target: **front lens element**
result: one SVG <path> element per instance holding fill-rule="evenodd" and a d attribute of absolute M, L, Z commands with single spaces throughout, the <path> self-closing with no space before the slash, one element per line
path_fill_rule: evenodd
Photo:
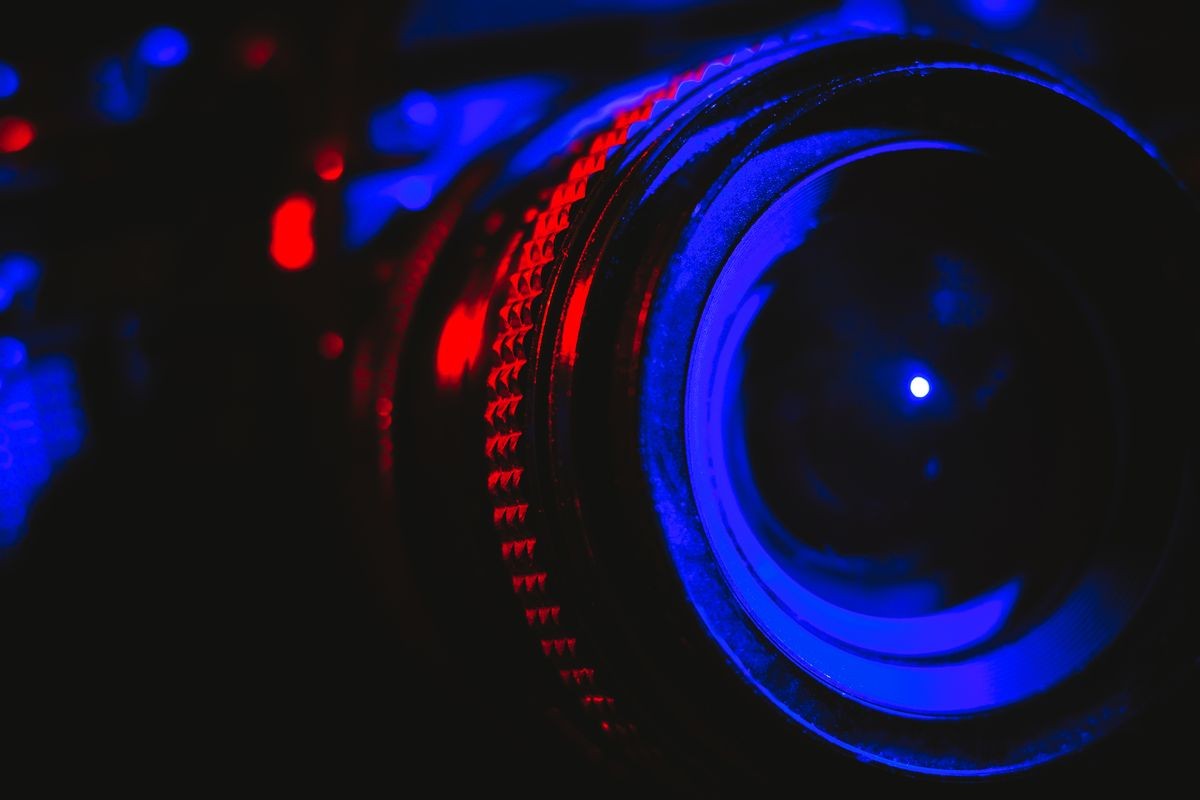
<path fill-rule="evenodd" d="M 726 578 L 756 625 L 795 661 L 823 681 L 865 703 L 901 714 L 944 717 L 1007 706 L 1047 690 L 1087 664 L 1120 630 L 1132 611 L 1139 577 L 1092 567 L 1120 498 L 1124 428 L 1117 364 L 1072 274 L 1077 257 L 1043 220 L 1027 218 L 1029 206 L 992 161 L 962 146 L 929 141 L 892 143 L 855 153 L 789 189 L 754 223 L 728 260 L 707 305 L 693 352 L 688 392 L 688 458 L 705 527 Z"/>

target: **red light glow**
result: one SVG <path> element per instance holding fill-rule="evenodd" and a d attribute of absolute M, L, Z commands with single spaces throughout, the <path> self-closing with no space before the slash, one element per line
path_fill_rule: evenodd
<path fill-rule="evenodd" d="M 344 349 L 344 341 L 341 335 L 331 331 L 321 334 L 318 340 L 318 350 L 321 356 L 328 360 L 335 360 L 341 355 Z"/>
<path fill-rule="evenodd" d="M 589 275 L 578 282 L 568 304 L 567 311 L 564 318 L 559 359 L 573 365 L 577 356 L 577 346 L 584 312 L 593 276 Z"/>
<path fill-rule="evenodd" d="M 485 299 L 472 304 L 460 303 L 452 310 L 443 328 L 436 353 L 436 367 L 438 378 L 443 385 L 449 387 L 457 386 L 466 372 L 475 364 L 479 356 L 483 340 L 487 303 Z"/>
<path fill-rule="evenodd" d="M 484 230 L 489 235 L 493 235 L 498 232 L 504 221 L 504 215 L 498 211 L 493 211 L 486 216 L 484 220 Z"/>
<path fill-rule="evenodd" d="M 36 134 L 34 126 L 28 121 L 20 117 L 11 116 L 0 118 L 0 153 L 10 154 L 22 151 L 34 141 Z"/>
<path fill-rule="evenodd" d="M 244 41 L 241 48 L 241 59 L 244 66 L 248 69 L 255 71 L 261 70 L 271 61 L 277 50 L 277 43 L 273 36 L 265 35 L 259 35 L 248 38 Z"/>
<path fill-rule="evenodd" d="M 320 150 L 314 157 L 314 169 L 319 178 L 325 181 L 332 182 L 338 180 L 344 172 L 344 159 L 342 153 L 337 149 L 331 147 Z"/>
<path fill-rule="evenodd" d="M 273 214 L 271 225 L 272 231 L 270 247 L 270 255 L 282 269 L 292 271 L 306 268 L 312 263 L 315 253 L 312 225 L 315 212 L 315 205 L 311 198 L 303 195 L 293 195 L 284 200 Z"/>

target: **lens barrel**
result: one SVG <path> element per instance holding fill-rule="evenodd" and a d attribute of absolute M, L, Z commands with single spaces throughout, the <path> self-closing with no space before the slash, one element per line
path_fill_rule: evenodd
<path fill-rule="evenodd" d="M 520 667 L 575 736 L 622 769 L 705 781 L 784 777 L 800 764 L 846 774 L 864 760 L 915 773 L 970 778 L 1024 770 L 1079 751 L 1166 697 L 1195 670 L 1196 641 L 1195 208 L 1150 149 L 1121 122 L 1068 82 L 1002 56 L 919 38 L 874 36 L 833 41 L 803 38 L 754 46 L 622 96 L 565 110 L 562 118 L 476 163 L 445 196 L 397 269 L 386 314 L 358 354 L 358 404 L 411 580 L 434 599 L 429 613 L 486 676 Z M 515 621 L 533 636 L 507 636 Z"/>

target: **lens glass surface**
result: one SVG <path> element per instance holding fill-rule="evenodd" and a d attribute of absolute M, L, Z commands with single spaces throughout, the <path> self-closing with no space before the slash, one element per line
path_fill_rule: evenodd
<path fill-rule="evenodd" d="M 710 296 L 694 347 L 689 385 L 688 436 L 693 485 L 709 539 L 730 585 L 761 630 L 807 670 L 866 703 L 909 715 L 953 715 L 1011 704 L 1038 694 L 1085 666 L 1120 629 L 1133 603 L 1134 583 L 1093 562 L 1112 532 L 1122 492 L 1127 421 L 1119 363 L 1079 278 L 1089 261 L 1072 246 L 1080 240 L 995 161 L 966 147 L 935 142 L 902 142 L 878 147 L 831 164 L 783 193 L 737 243 Z"/>
<path fill-rule="evenodd" d="M 826 196 L 803 240 L 779 255 L 748 295 L 761 302 L 739 345 L 726 435 L 739 499 L 768 553 L 788 574 L 824 600 L 855 612 L 883 618 L 925 615 L 956 607 L 1004 587 L 1017 601 L 1007 625 L 1050 603 L 1103 526 L 1116 475 L 1117 435 L 1105 346 L 1068 271 L 1069 258 L 1019 219 L 1018 207 L 986 160 L 961 152 L 927 151 L 879 157 L 848 166 L 821 188 Z"/>

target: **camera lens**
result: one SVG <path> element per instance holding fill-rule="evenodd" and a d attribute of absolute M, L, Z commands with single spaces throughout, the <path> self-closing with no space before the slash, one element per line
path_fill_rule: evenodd
<path fill-rule="evenodd" d="M 514 618 L 533 633 L 531 648 L 547 661 L 563 722 L 606 757 L 635 769 L 696 776 L 781 775 L 794 766 L 789 753 L 833 751 L 911 772 L 970 778 L 1020 770 L 1078 752 L 1161 698 L 1195 661 L 1194 420 L 1194 208 L 1146 146 L 1121 123 L 1067 83 L 1003 57 L 922 39 L 875 37 L 828 43 L 808 38 L 753 47 L 672 78 L 590 101 L 466 172 L 402 267 L 388 315 L 363 354 L 360 399 L 404 539 L 449 625 L 471 631 L 470 619 Z M 457 580 L 436 565 L 470 563 L 479 580 Z"/>
<path fill-rule="evenodd" d="M 1117 414 L 1111 354 L 1071 278 L 1069 242 L 1050 241 L 1022 216 L 1021 190 L 978 154 L 936 143 L 909 142 L 860 152 L 792 189 L 756 221 L 723 269 L 693 353 L 689 465 L 695 475 L 709 472 L 717 516 L 707 521 L 711 536 L 729 535 L 739 566 L 725 565 L 731 579 L 744 566 L 755 583 L 741 597 L 752 610 L 759 590 L 790 620 L 778 626 L 765 613 L 758 623 L 827 675 L 844 689 L 869 703 L 917 714 L 959 714 L 1017 701 L 1042 685 L 1022 678 L 982 685 L 948 667 L 962 654 L 1022 640 L 1063 598 L 1108 523 L 1118 484 L 1117 441 L 1127 427 Z M 1043 660 L 1044 681 L 1074 670 L 1114 631 L 1106 626 L 1072 649 Z M 937 687 L 918 687 L 906 679 L 923 662 L 939 663 Z"/>
<path fill-rule="evenodd" d="M 1087 531 L 1099 530 L 1114 481 L 1114 413 L 1104 347 L 1078 297 L 1058 272 L 1063 263 L 1044 242 L 1027 240 L 1011 212 L 1013 197 L 999 197 L 1000 176 L 962 151 L 927 149 L 885 154 L 844 167 L 799 201 L 826 197 L 796 247 L 777 256 L 747 294 L 744 333 L 734 330 L 724 346 L 733 348 L 726 385 L 725 453 L 734 465 L 731 487 L 767 551 L 794 579 L 828 601 L 871 616 L 907 617 L 950 608 L 1013 580 L 1046 585 L 1048 576 L 1022 575 L 1023 565 L 1058 574 L 1063 556 L 1086 549 Z M 807 209 L 791 207 L 782 213 L 800 217 Z M 1062 541 L 1059 553 L 1041 544 Z M 992 186 L 986 197 L 972 189 Z"/>

